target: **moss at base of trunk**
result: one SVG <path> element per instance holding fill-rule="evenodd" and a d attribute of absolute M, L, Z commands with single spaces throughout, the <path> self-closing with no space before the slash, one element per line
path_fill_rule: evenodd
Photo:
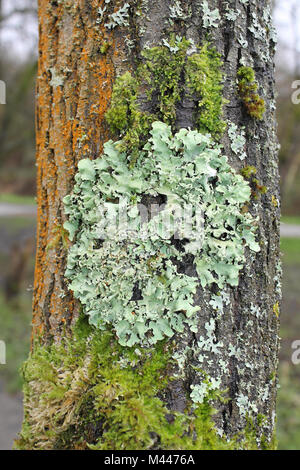
<path fill-rule="evenodd" d="M 167 449 L 212 449 L 257 448 L 255 425 L 248 426 L 244 433 L 229 441 L 218 436 L 212 420 L 213 411 L 209 395 L 203 403 L 195 408 L 192 404 L 185 414 L 177 413 L 167 409 L 163 401 L 164 393 L 167 389 L 172 367 L 171 347 L 162 341 L 153 349 L 131 349 L 121 347 L 110 331 L 99 332 L 87 325 L 85 319 L 80 319 L 75 328 L 73 338 L 65 339 L 61 344 L 48 347 L 36 345 L 33 352 L 23 368 L 25 404 L 25 416 L 22 430 L 15 444 L 15 449 L 30 450 L 73 449 L 120 450 Z"/>

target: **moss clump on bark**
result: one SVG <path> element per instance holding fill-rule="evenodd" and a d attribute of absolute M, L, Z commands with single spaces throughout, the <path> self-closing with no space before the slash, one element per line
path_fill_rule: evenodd
<path fill-rule="evenodd" d="M 250 67 L 241 66 L 239 69 L 237 74 L 238 78 L 238 86 L 239 94 L 249 115 L 254 118 L 258 120 L 262 120 L 264 114 L 266 109 L 265 105 L 265 101 L 259 96 L 257 92 L 258 86 L 256 82 L 254 70 Z"/>
<path fill-rule="evenodd" d="M 267 193 L 268 189 L 267 187 L 261 184 L 259 180 L 255 177 L 257 171 L 256 167 L 252 166 L 245 166 L 241 171 L 242 176 L 247 180 L 248 180 L 252 191 L 251 194 L 254 199 L 258 199 L 259 195 L 263 195 Z"/>
<path fill-rule="evenodd" d="M 130 74 L 130 72 L 127 72 L 116 79 L 113 90 L 111 105 L 106 114 L 106 119 L 112 131 L 118 134 L 122 137 L 122 142 L 119 147 L 121 151 L 131 150 L 131 163 L 134 164 L 138 156 L 139 150 L 146 141 L 152 123 L 156 117 L 140 110 L 138 103 L 139 83 L 137 79 Z"/>
<path fill-rule="evenodd" d="M 156 98 L 157 102 L 157 118 L 169 125 L 174 125 L 176 118 L 176 104 L 180 101 L 182 92 L 185 68 L 187 58 L 186 53 L 191 43 L 184 38 L 180 39 L 171 38 L 170 43 L 165 42 L 166 45 L 162 47 L 161 46 L 143 50 L 142 57 L 146 60 L 140 68 L 139 72 L 142 79 L 150 87 L 148 91 L 148 99 Z M 153 94 L 157 95 L 154 98 Z"/>
<path fill-rule="evenodd" d="M 15 444 L 15 449 L 28 450 L 78 449 L 107 450 L 180 449 L 184 450 L 257 449 L 256 428 L 253 424 L 247 426 L 244 432 L 230 440 L 219 436 L 216 431 L 212 418 L 214 411 L 211 401 L 218 399 L 220 393 L 215 391 L 210 393 L 201 404 L 196 407 L 191 401 L 185 414 L 168 410 L 162 399 L 168 388 L 168 384 L 172 377 L 172 345 L 162 341 L 153 348 L 122 348 L 110 331 L 100 332 L 88 325 L 85 318 L 81 317 L 74 329 L 73 338 L 64 338 L 61 343 L 46 347 L 37 344 L 23 368 L 25 404 L 25 417 L 21 433 Z"/>
<path fill-rule="evenodd" d="M 201 49 L 199 53 L 191 55 L 188 59 L 187 66 L 187 83 L 196 95 L 200 97 L 198 104 L 198 111 L 196 119 L 198 130 L 204 132 L 210 132 L 212 136 L 217 137 L 225 131 L 226 123 L 221 119 L 224 100 L 222 96 L 223 84 L 222 64 L 220 56 L 214 48 L 209 48 L 207 43 Z"/>
<path fill-rule="evenodd" d="M 164 45 L 142 50 L 143 63 L 139 67 L 133 76 L 129 71 L 117 78 L 114 86 L 110 108 L 106 114 L 106 119 L 112 131 L 122 137 L 121 151 L 127 151 L 133 155 L 132 162 L 137 158 L 137 151 L 141 150 L 148 138 L 152 123 L 158 120 L 170 125 L 174 131 L 176 123 L 176 106 L 181 100 L 185 83 L 187 87 L 185 91 L 198 105 L 198 110 L 195 116 L 195 125 L 201 133 L 209 133 L 214 137 L 218 137 L 225 130 L 226 124 L 222 120 L 222 109 L 224 102 L 222 95 L 223 84 L 222 63 L 219 55 L 214 48 L 210 48 L 208 44 L 198 48 L 199 52 L 188 55 L 188 50 L 192 43 L 184 38 L 172 37 L 169 42 L 164 41 Z M 143 112 L 140 106 L 142 99 L 151 112 Z"/>
<path fill-rule="evenodd" d="M 172 346 L 162 341 L 152 349 L 138 348 L 124 348 L 120 346 L 110 331 L 100 332 L 90 327 L 82 317 L 75 327 L 72 339 L 67 337 L 60 343 L 49 347 L 37 345 L 23 368 L 25 403 L 25 417 L 21 434 L 15 445 L 17 449 L 33 450 L 70 449 L 124 450 L 145 449 L 233 449 L 234 441 L 228 442 L 217 435 L 211 418 L 214 411 L 208 400 L 214 397 L 207 397 L 204 402 L 195 409 L 187 410 L 186 414 L 175 413 L 167 409 L 161 398 L 166 390 L 172 365 L 171 360 Z"/>

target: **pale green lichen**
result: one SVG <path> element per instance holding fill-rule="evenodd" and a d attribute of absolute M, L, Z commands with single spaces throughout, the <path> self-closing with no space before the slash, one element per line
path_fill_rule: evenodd
<path fill-rule="evenodd" d="M 129 25 L 129 12 L 130 4 L 126 2 L 120 9 L 110 15 L 108 23 L 105 23 L 105 27 L 109 29 L 113 29 L 119 26 L 120 27 L 124 27 Z M 105 9 L 103 12 L 104 13 Z"/>
<path fill-rule="evenodd" d="M 234 154 L 238 156 L 240 160 L 244 160 L 247 156 L 246 152 L 245 151 L 246 143 L 245 132 L 243 128 L 239 129 L 237 125 L 234 123 L 229 121 L 228 128 L 228 133 L 231 143 L 231 149 L 234 153 Z"/>
<path fill-rule="evenodd" d="M 258 410 L 256 404 L 249 401 L 248 397 L 246 396 L 242 393 L 240 393 L 237 398 L 236 401 L 238 407 L 241 415 L 243 417 L 245 417 L 252 414 L 257 414 Z"/>
<path fill-rule="evenodd" d="M 225 14 L 225 18 L 229 21 L 236 21 L 240 14 L 240 10 L 238 9 L 234 9 L 229 7 L 228 2 L 225 6 L 226 13 Z"/>
<path fill-rule="evenodd" d="M 263 10 L 262 14 L 260 17 L 254 10 L 251 14 L 251 23 L 248 29 L 256 40 L 256 45 L 258 52 L 259 59 L 265 62 L 269 62 L 271 59 L 271 50 L 270 45 L 273 45 L 276 50 L 277 36 L 276 31 L 272 22 L 272 14 L 270 5 L 267 5 Z"/>
<path fill-rule="evenodd" d="M 219 380 L 209 379 L 204 374 L 204 378 L 200 384 L 192 385 L 191 387 L 192 391 L 190 397 L 195 404 L 202 404 L 206 401 L 208 396 L 215 399 L 217 398 L 222 400 L 222 396 L 219 391 L 221 384 Z"/>
<path fill-rule="evenodd" d="M 202 5 L 203 13 L 203 27 L 206 28 L 210 28 L 214 27 L 214 28 L 218 27 L 221 18 L 219 10 L 217 8 L 213 10 L 209 8 L 207 0 L 204 0 Z"/>
<path fill-rule="evenodd" d="M 53 86 L 51 87 L 55 88 L 59 86 L 63 86 L 64 84 L 65 77 L 57 72 L 57 68 L 53 67 L 49 69 L 51 73 L 51 77 L 50 86 Z"/>
<path fill-rule="evenodd" d="M 251 196 L 250 187 L 241 176 L 234 172 L 219 148 L 209 137 L 194 131 L 183 129 L 173 135 L 169 126 L 161 122 L 155 122 L 152 127 L 151 137 L 141 152 L 134 167 L 130 168 L 131 156 L 120 152 L 118 143 L 109 142 L 105 143 L 103 156 L 95 161 L 85 160 L 80 161 L 73 194 L 64 199 L 65 209 L 69 217 L 66 226 L 74 243 L 69 250 L 66 276 L 70 281 L 70 288 L 81 302 L 92 324 L 103 329 L 110 325 L 114 327 L 121 344 L 130 346 L 137 343 L 153 344 L 165 337 L 184 330 L 184 325 L 188 325 L 193 331 L 196 327 L 198 307 L 194 305 L 194 296 L 199 281 L 203 287 L 214 284 L 222 288 L 226 285 L 238 286 L 239 274 L 245 261 L 245 246 L 256 252 L 260 250 L 255 238 L 254 219 L 248 214 L 242 214 L 242 208 Z M 164 200 L 159 212 L 147 221 L 143 220 L 139 205 L 149 196 Z M 186 256 L 192 256 L 198 278 L 179 273 L 174 258 L 179 263 L 184 261 Z M 189 204 L 188 234 L 185 229 L 181 211 Z M 115 224 L 125 209 L 128 214 L 127 221 Z M 139 299 L 134 299 L 135 292 L 139 292 Z"/>
<path fill-rule="evenodd" d="M 176 20 L 176 19 L 180 19 L 182 20 L 186 19 L 186 16 L 179 1 L 177 0 L 176 0 L 173 5 L 171 5 L 169 6 L 170 14 L 170 18 Z"/>

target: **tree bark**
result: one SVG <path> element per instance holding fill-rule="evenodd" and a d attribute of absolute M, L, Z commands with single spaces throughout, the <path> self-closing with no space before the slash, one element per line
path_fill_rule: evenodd
<path fill-rule="evenodd" d="M 188 346 L 193 350 L 200 337 L 207 338 L 207 326 L 213 318 L 214 343 L 218 345 L 218 354 L 204 347 L 202 358 L 189 356 L 184 375 L 171 382 L 163 399 L 170 411 L 184 413 L 188 404 L 187 392 L 199 379 L 195 370 L 201 369 L 213 379 L 220 380 L 220 389 L 225 391 L 229 400 L 219 405 L 214 420 L 218 428 L 230 437 L 245 428 L 246 416 L 265 416 L 261 428 L 268 441 L 273 437 L 275 423 L 276 379 L 279 341 L 278 335 L 280 291 L 279 242 L 279 186 L 276 128 L 274 108 L 274 74 L 273 57 L 275 45 L 267 12 L 271 7 L 271 0 L 237 1 L 223 2 L 210 0 L 208 6 L 201 0 L 190 0 L 174 2 L 170 0 L 128 0 L 129 16 L 121 24 L 111 28 L 105 26 L 113 13 L 125 6 L 124 1 L 106 3 L 102 0 L 76 0 L 61 2 L 39 0 L 39 63 L 37 92 L 38 237 L 33 310 L 33 336 L 41 338 L 45 345 L 58 343 L 67 331 L 70 336 L 80 310 L 79 302 L 73 298 L 64 275 L 67 254 L 63 244 L 63 225 L 66 220 L 62 198 L 72 192 L 78 162 L 84 158 L 94 159 L 101 156 L 104 143 L 111 137 L 116 140 L 105 119 L 105 115 L 110 105 L 115 79 L 130 70 L 133 76 L 142 60 L 141 51 L 162 44 L 163 39 L 169 40 L 171 32 L 192 41 L 196 45 L 202 45 L 206 42 L 217 49 L 223 63 L 224 81 L 224 120 L 236 124 L 238 134 L 244 132 L 246 157 L 243 161 L 235 151 L 227 130 L 221 137 L 221 144 L 232 168 L 238 172 L 244 167 L 256 167 L 255 181 L 251 180 L 252 189 L 264 185 L 268 190 L 263 194 L 255 194 L 250 207 L 253 216 L 258 217 L 257 236 L 261 250 L 254 257 L 247 252 L 247 261 L 240 273 L 238 286 L 228 289 L 229 298 L 220 317 L 208 302 L 207 290 L 199 285 L 195 300 L 200 309 L 197 334 L 186 330 L 184 334 L 175 336 L 178 352 Z M 266 110 L 261 120 L 250 116 L 237 90 L 238 70 L 243 66 L 253 67 Z M 175 130 L 182 128 L 196 128 L 194 113 L 197 109 L 197 102 L 190 97 L 181 82 L 181 98 L 176 104 Z M 153 104 L 140 98 L 142 111 L 152 112 Z M 193 269 L 193 263 L 187 264 L 185 270 Z M 102 44 L 110 44 L 104 54 Z"/>

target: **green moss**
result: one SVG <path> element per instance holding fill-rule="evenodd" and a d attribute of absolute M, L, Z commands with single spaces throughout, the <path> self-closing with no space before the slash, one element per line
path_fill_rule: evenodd
<path fill-rule="evenodd" d="M 125 74 L 117 78 L 114 86 L 113 91 L 110 109 L 106 112 L 106 119 L 112 131 L 119 134 L 122 138 L 122 142 L 120 145 L 120 150 L 128 150 L 132 155 L 132 162 L 134 163 L 137 157 L 138 150 L 142 147 L 146 140 L 152 123 L 155 117 L 147 113 L 140 111 L 137 100 L 139 88 L 139 83 L 137 79 L 130 74 L 130 72 L 126 72 Z"/>
<path fill-rule="evenodd" d="M 172 126 L 176 119 L 176 105 L 180 100 L 183 87 L 184 71 L 186 60 L 186 53 L 190 43 L 185 38 L 177 40 L 173 36 L 167 46 L 161 47 L 156 47 L 149 49 L 145 49 L 142 54 L 145 61 L 144 65 L 140 68 L 140 73 L 143 80 L 150 85 L 150 89 L 148 93 L 149 98 L 152 98 L 154 94 L 158 95 L 157 115 L 158 119 Z"/>
<path fill-rule="evenodd" d="M 245 166 L 241 171 L 242 176 L 244 176 L 244 178 L 248 180 L 254 175 L 256 175 L 257 171 L 256 167 L 252 166 Z"/>
<path fill-rule="evenodd" d="M 250 67 L 243 66 L 242 68 L 241 66 L 238 72 L 238 76 L 240 81 L 243 80 L 248 83 L 254 82 L 255 80 L 255 74 L 254 70 Z"/>
<path fill-rule="evenodd" d="M 266 186 L 260 184 L 259 180 L 256 178 L 253 179 L 253 184 L 255 185 L 256 189 L 259 193 L 263 195 L 264 194 L 266 194 L 268 190 Z"/>
<path fill-rule="evenodd" d="M 148 138 L 151 124 L 156 120 L 169 124 L 174 131 L 176 122 L 176 106 L 182 97 L 185 84 L 187 93 L 198 103 L 198 109 L 195 116 L 195 124 L 202 133 L 210 133 L 217 138 L 224 130 L 226 124 L 221 120 L 224 101 L 222 97 L 223 79 L 221 70 L 222 64 L 219 56 L 215 50 L 206 44 L 197 52 L 188 57 L 187 52 L 191 44 L 185 39 L 172 36 L 169 42 L 164 41 L 165 46 L 159 46 L 142 51 L 143 62 L 133 76 L 129 71 L 117 78 L 114 86 L 110 108 L 106 114 L 106 119 L 113 133 L 117 134 L 123 139 L 119 149 L 132 153 L 132 165 L 136 161 L 138 149 L 140 151 Z M 153 113 L 147 113 L 140 110 L 139 101 L 142 95 L 149 103 Z"/>
<path fill-rule="evenodd" d="M 256 172 L 257 174 L 257 169 L 253 166 L 246 166 L 240 171 L 242 175 L 245 179 L 249 181 L 252 191 L 252 196 L 254 199 L 258 199 L 259 194 L 263 195 L 267 193 L 268 189 L 267 187 L 261 184 L 257 178 L 255 178 Z"/>
<path fill-rule="evenodd" d="M 276 318 L 279 318 L 280 314 L 280 307 L 279 302 L 276 302 L 273 306 L 273 313 L 275 314 Z"/>
<path fill-rule="evenodd" d="M 118 131 L 121 135 L 129 131 L 129 129 L 135 125 L 137 120 L 138 120 L 139 114 L 137 102 L 138 84 L 137 80 L 128 71 L 121 76 L 117 78 L 113 90 L 111 105 L 106 114 L 106 119 L 112 131 Z"/>
<path fill-rule="evenodd" d="M 255 73 L 252 68 L 243 66 L 239 68 L 237 75 L 238 77 L 238 86 L 239 94 L 249 115 L 255 119 L 262 120 L 264 114 L 266 109 L 264 100 L 257 93 L 258 86 L 255 79 Z"/>
<path fill-rule="evenodd" d="M 214 410 L 210 402 L 216 395 L 206 397 L 203 403 L 196 407 L 191 402 L 185 413 L 175 413 L 167 409 L 162 399 L 172 377 L 172 347 L 163 340 L 152 349 L 138 348 L 124 348 L 119 345 L 111 331 L 99 332 L 87 324 L 85 317 L 81 317 L 75 327 L 72 338 L 65 338 L 61 343 L 47 347 L 36 344 L 30 357 L 23 367 L 25 406 L 25 417 L 21 433 L 14 448 L 26 450 L 47 449 L 137 450 L 148 449 L 174 449 L 183 450 L 251 448 L 258 447 L 254 437 L 258 430 L 254 427 L 230 440 L 218 436 L 212 419 Z"/>
<path fill-rule="evenodd" d="M 230 445 L 218 437 L 214 429 L 211 417 L 213 410 L 207 400 L 192 413 L 183 414 L 173 413 L 172 419 L 166 420 L 166 415 L 171 413 L 160 398 L 167 386 L 170 365 L 171 347 L 162 341 L 152 349 L 125 349 L 120 346 L 110 331 L 100 332 L 91 328 L 82 317 L 75 327 L 73 339 L 65 338 L 60 344 L 47 347 L 36 344 L 33 352 L 23 368 L 25 404 L 25 417 L 22 431 L 16 445 L 17 449 L 131 449 L 146 449 L 150 448 L 173 449 L 221 448 Z"/>
<path fill-rule="evenodd" d="M 103 42 L 100 48 L 100 50 L 101 54 L 105 55 L 107 53 L 110 46 L 110 43 L 106 42 Z"/>
<path fill-rule="evenodd" d="M 221 69 L 222 65 L 219 55 L 214 48 L 209 48 L 206 43 L 198 54 L 194 54 L 188 58 L 187 67 L 187 78 L 188 84 L 193 92 L 200 97 L 198 104 L 197 123 L 198 129 L 203 132 L 210 132 L 213 136 L 217 136 L 223 133 L 226 127 L 226 123 L 221 119 L 222 115 L 222 109 L 224 102 L 222 95 L 223 85 L 223 77 Z"/>

